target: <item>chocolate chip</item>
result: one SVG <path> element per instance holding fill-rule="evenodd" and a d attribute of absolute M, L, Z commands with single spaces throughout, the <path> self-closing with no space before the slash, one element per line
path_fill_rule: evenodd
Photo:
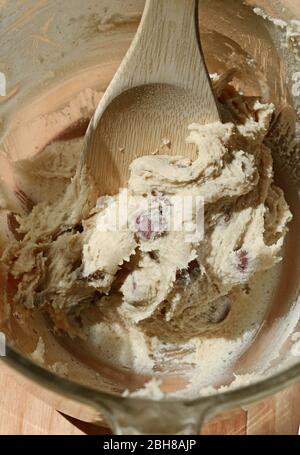
<path fill-rule="evenodd" d="M 246 250 L 242 249 L 239 249 L 236 253 L 238 260 L 238 266 L 237 264 L 238 269 L 240 272 L 244 272 L 247 270 L 249 262 L 248 254 Z"/>
<path fill-rule="evenodd" d="M 225 208 L 224 215 L 224 220 L 226 223 L 229 222 L 229 221 L 231 217 L 231 212 L 229 208 L 227 208 L 226 210 Z"/>
<path fill-rule="evenodd" d="M 176 270 L 176 279 L 177 285 L 181 286 L 185 286 L 188 282 L 190 278 L 188 273 L 187 269 Z"/>
<path fill-rule="evenodd" d="M 201 273 L 199 262 L 195 259 L 188 264 L 188 272 L 192 279 L 193 278 L 198 278 Z"/>
<path fill-rule="evenodd" d="M 96 280 L 100 280 L 104 279 L 105 275 L 105 273 L 99 270 L 97 270 L 86 277 L 86 280 L 91 281 Z"/>
<path fill-rule="evenodd" d="M 74 230 L 79 233 L 82 233 L 84 229 L 83 228 L 82 224 L 81 223 L 76 225 L 75 224 Z"/>
<path fill-rule="evenodd" d="M 137 231 L 140 236 L 146 240 L 150 240 L 154 235 L 154 233 L 152 229 L 152 225 L 151 216 L 148 212 L 145 212 L 137 217 L 135 223 Z"/>
<path fill-rule="evenodd" d="M 197 260 L 196 259 L 191 261 L 186 269 L 177 270 L 176 274 L 176 278 L 177 284 L 186 286 L 185 285 L 192 280 L 198 279 L 201 274 L 201 269 L 199 264 Z"/>
<path fill-rule="evenodd" d="M 136 218 L 135 226 L 137 233 L 142 239 L 147 240 L 152 240 L 156 238 L 165 233 L 167 228 L 166 223 L 160 207 L 159 210 L 155 210 L 149 211 L 144 212 Z"/>
<path fill-rule="evenodd" d="M 159 262 L 159 255 L 158 251 L 152 251 L 148 252 L 150 258 L 155 261 L 158 262 Z"/>

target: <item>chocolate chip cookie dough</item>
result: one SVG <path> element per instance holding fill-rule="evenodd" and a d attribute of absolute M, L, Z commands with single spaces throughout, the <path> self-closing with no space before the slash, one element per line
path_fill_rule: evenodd
<path fill-rule="evenodd" d="M 154 211 L 142 210 L 134 204 L 129 207 L 128 224 L 115 230 L 106 229 L 108 218 L 118 202 L 119 195 L 103 198 L 92 208 L 86 204 L 89 187 L 84 172 L 79 178 L 76 163 L 80 150 L 80 144 L 74 142 L 73 161 L 64 155 L 64 148 L 53 145 L 36 157 L 16 164 L 20 172 L 31 175 L 32 186 L 38 181 L 43 187 L 58 171 L 63 175 L 59 190 L 53 189 L 50 196 L 45 193 L 44 200 L 32 206 L 27 204 L 27 213 L 9 215 L 13 222 L 15 239 L 9 243 L 2 257 L 7 273 L 18 284 L 13 300 L 29 309 L 36 308 L 50 316 L 55 330 L 62 330 L 72 337 L 88 337 L 91 315 L 97 314 L 97 320 L 113 325 L 117 323 L 126 332 L 140 334 L 149 346 L 154 337 L 167 342 L 180 343 L 205 332 L 212 331 L 227 319 L 232 303 L 231 295 L 246 285 L 253 276 L 274 266 L 281 258 L 281 251 L 291 214 L 283 193 L 273 182 L 273 168 L 271 152 L 263 143 L 270 126 L 274 108 L 256 98 L 243 96 L 223 77 L 213 76 L 215 88 L 227 122 L 205 125 L 193 124 L 188 126 L 187 141 L 197 146 L 197 158 L 193 160 L 165 155 L 142 156 L 131 163 L 127 193 L 129 197 L 150 198 Z M 200 196 L 204 202 L 204 237 L 186 241 L 186 232 L 167 228 L 166 213 L 174 209 L 174 197 Z M 188 223 L 195 222 L 193 214 Z M 53 169 L 49 169 L 49 162 L 53 163 Z"/>

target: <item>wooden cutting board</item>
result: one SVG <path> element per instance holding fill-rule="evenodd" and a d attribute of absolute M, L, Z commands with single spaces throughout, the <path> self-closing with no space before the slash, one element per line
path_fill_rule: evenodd
<path fill-rule="evenodd" d="M 109 434 L 106 430 L 63 415 L 36 397 L 30 392 L 24 389 L 18 381 L 18 377 L 1 362 L 0 369 L 0 424 L 0 435 L 7 435 L 15 434 L 20 435 L 62 435 Z M 297 435 L 300 423 L 300 382 L 265 400 L 254 403 L 242 409 L 237 409 L 221 414 L 206 424 L 203 430 L 203 434 L 210 435 L 283 435 Z"/>

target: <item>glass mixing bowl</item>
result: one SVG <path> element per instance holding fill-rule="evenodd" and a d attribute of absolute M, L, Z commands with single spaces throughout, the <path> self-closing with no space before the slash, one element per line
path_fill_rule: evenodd
<path fill-rule="evenodd" d="M 39 313 L 9 314 L 4 304 L 0 305 L 1 329 L 7 341 L 5 362 L 21 373 L 20 380 L 26 385 L 28 381 L 37 394 L 64 413 L 86 421 L 109 425 L 116 434 L 198 434 L 205 419 L 224 409 L 244 404 L 271 394 L 300 378 L 300 303 L 299 299 L 300 257 L 298 235 L 300 222 L 298 187 L 300 171 L 299 150 L 299 137 L 294 139 L 293 148 L 288 148 L 287 138 L 300 132 L 297 124 L 294 132 L 292 105 L 299 115 L 300 103 L 300 74 L 297 70 L 300 58 L 299 26 L 300 8 L 297 0 L 276 1 L 202 0 L 200 4 L 201 35 L 206 62 L 211 73 L 222 72 L 233 67 L 237 69 L 234 84 L 246 94 L 262 96 L 264 100 L 275 104 L 278 114 L 274 121 L 272 137 L 266 139 L 273 151 L 276 179 L 284 189 L 294 216 L 286 243 L 280 278 L 272 303 L 250 346 L 239 355 L 232 373 L 244 375 L 244 382 L 222 392 L 210 393 L 191 399 L 174 399 L 150 400 L 121 394 L 126 389 L 139 390 L 148 379 L 97 361 L 81 350 L 79 344 L 55 337 Z M 66 2 L 61 0 L 0 1 L 1 35 L 0 66 L 0 203 L 4 194 L 8 210 L 1 212 L 0 242 L 3 247 L 8 237 L 7 212 L 21 210 L 20 199 L 15 196 L 16 189 L 26 192 L 26 188 L 18 188 L 18 175 L 12 171 L 11 163 L 38 154 L 49 143 L 82 136 L 99 99 L 109 83 L 127 50 L 136 31 L 144 5 L 144 0 L 70 0 Z M 40 336 L 44 339 L 46 346 L 46 360 L 42 366 L 32 361 L 32 355 Z M 163 383 L 165 391 L 181 387 L 174 375 Z M 68 363 L 68 376 L 52 366 L 56 362 Z M 36 203 L 43 196 L 37 192 L 33 197 Z M 265 19 L 262 10 L 272 19 Z M 7 285 L 1 277 L 2 288 Z M 254 5 L 262 9 L 253 11 Z"/>

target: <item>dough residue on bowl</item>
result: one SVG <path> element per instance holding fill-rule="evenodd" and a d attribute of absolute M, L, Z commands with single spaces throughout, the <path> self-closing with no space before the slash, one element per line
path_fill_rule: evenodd
<path fill-rule="evenodd" d="M 233 313 L 238 301 L 247 300 L 247 288 L 257 276 L 273 268 L 281 260 L 281 251 L 291 214 L 281 189 L 274 184 L 272 155 L 264 140 L 270 126 L 274 110 L 273 105 L 262 103 L 258 98 L 241 95 L 228 82 L 228 78 L 215 76 L 213 83 L 227 121 L 223 123 L 189 125 L 187 141 L 197 148 L 196 160 L 159 154 L 139 157 L 131 163 L 128 187 L 119 194 L 100 198 L 95 207 L 88 207 L 89 182 L 85 173 L 80 175 L 75 165 L 80 149 L 80 141 L 69 141 L 68 145 L 73 151 L 73 160 L 65 154 L 66 146 L 52 144 L 38 156 L 15 163 L 16 171 L 26 176 L 28 186 L 38 184 L 50 188 L 49 182 L 59 179 L 59 185 L 48 193 L 43 191 L 44 199 L 27 205 L 22 214 L 9 214 L 14 220 L 14 236 L 1 257 L 8 275 L 17 283 L 14 301 L 29 309 L 38 308 L 50 317 L 54 329 L 85 340 L 94 348 L 100 349 L 109 361 L 118 362 L 139 372 L 148 372 L 179 363 L 172 352 L 179 352 L 183 366 L 201 364 L 201 335 L 220 330 Z M 203 203 L 204 236 L 197 229 L 197 209 L 183 214 L 181 229 L 177 229 L 173 222 L 178 211 L 178 201 L 199 198 Z M 112 228 L 111 222 L 125 196 L 128 202 L 126 218 L 118 217 L 117 228 Z M 101 188 L 101 182 L 95 182 L 95 188 Z"/>

